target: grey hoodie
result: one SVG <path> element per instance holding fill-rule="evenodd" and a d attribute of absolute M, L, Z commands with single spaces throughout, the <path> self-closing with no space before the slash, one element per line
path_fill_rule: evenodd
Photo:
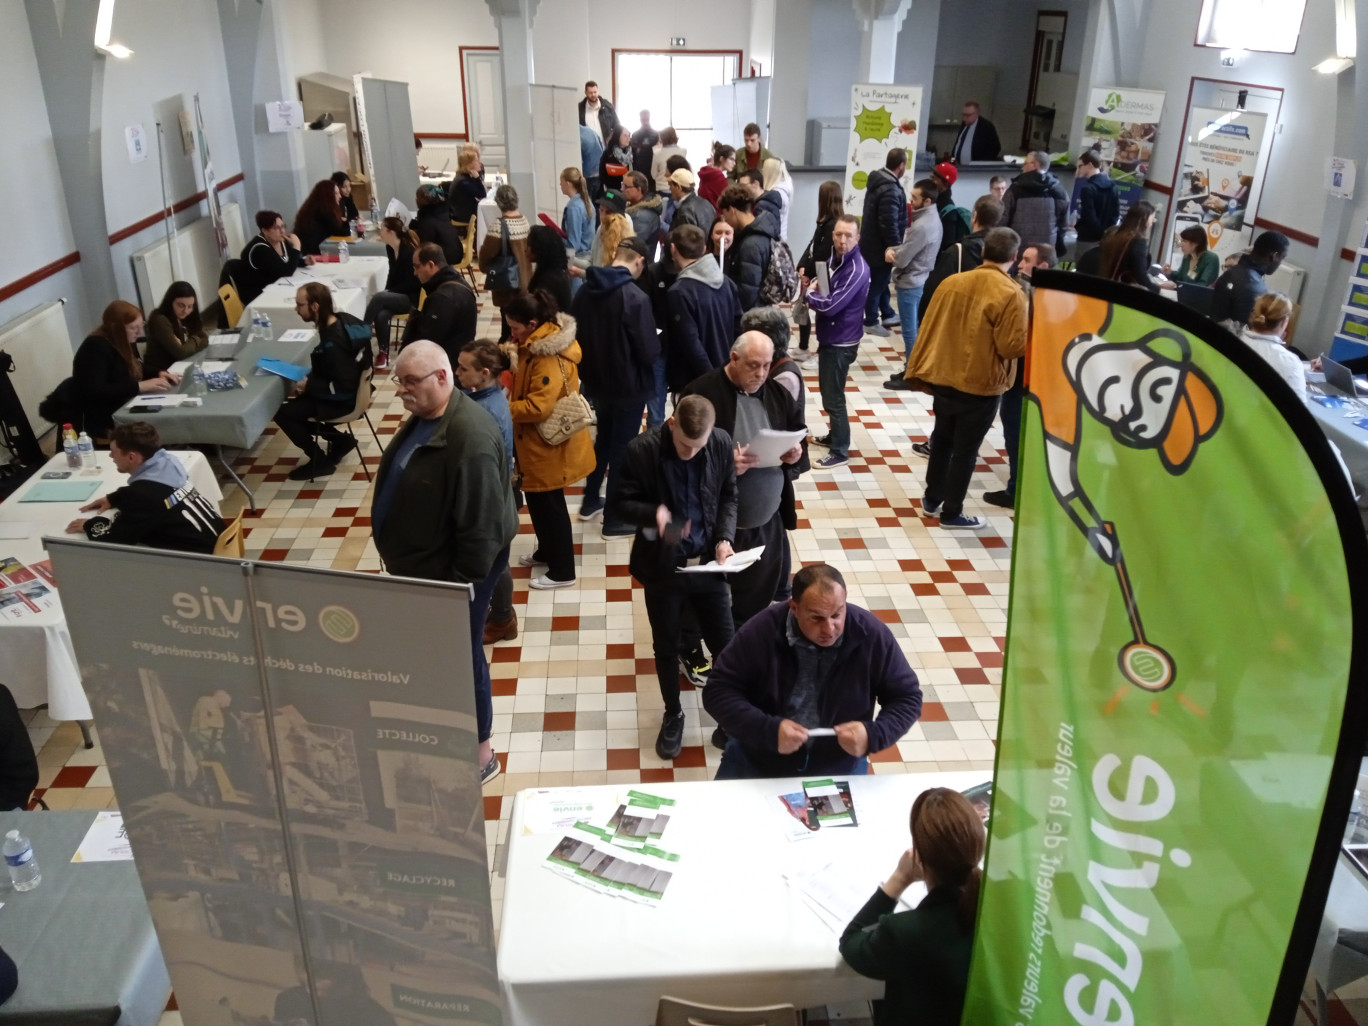
<path fill-rule="evenodd" d="M 929 203 L 920 209 L 912 211 L 902 242 L 895 250 L 895 259 L 891 282 L 894 289 L 910 289 L 923 286 L 936 262 L 940 247 L 943 230 L 936 204 Z"/>
<path fill-rule="evenodd" d="M 173 489 L 180 489 L 189 483 L 189 476 L 182 463 L 166 449 L 159 449 L 130 474 L 129 481 L 146 481 L 165 485 Z"/>
<path fill-rule="evenodd" d="M 707 253 L 678 274 L 677 280 L 696 280 L 714 290 L 721 288 L 724 280 L 724 275 L 713 254 Z"/>

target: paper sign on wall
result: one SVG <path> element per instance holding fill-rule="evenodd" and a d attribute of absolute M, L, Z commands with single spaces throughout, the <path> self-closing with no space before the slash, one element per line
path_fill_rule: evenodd
<path fill-rule="evenodd" d="M 148 147 L 145 130 L 141 124 L 125 126 L 125 136 L 129 159 L 129 163 L 138 163 L 146 160 L 148 153 Z"/>
<path fill-rule="evenodd" d="M 268 130 L 273 133 L 291 131 L 304 127 L 305 122 L 302 103 L 298 101 L 274 101 L 265 104 L 267 118 Z"/>
<path fill-rule="evenodd" d="M 1326 159 L 1326 187 L 1331 196 L 1344 199 L 1352 199 L 1353 195 L 1356 175 L 1356 162 L 1351 159 L 1333 156 Z"/>

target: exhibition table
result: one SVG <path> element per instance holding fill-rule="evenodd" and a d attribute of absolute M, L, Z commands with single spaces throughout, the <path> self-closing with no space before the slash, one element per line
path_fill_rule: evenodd
<path fill-rule="evenodd" d="M 838 950 L 839 935 L 817 915 L 783 875 L 817 871 L 828 865 L 864 900 L 878 887 L 910 845 L 909 816 L 913 800 L 922 790 L 943 785 L 960 791 L 987 781 L 992 774 L 983 771 L 846 777 L 859 826 L 828 826 L 791 841 L 779 795 L 802 790 L 797 779 L 640 784 L 631 789 L 676 800 L 659 846 L 681 855 L 664 894 L 654 906 L 603 894 L 546 867 L 547 856 L 570 831 L 552 826 L 543 812 L 549 799 L 593 802 L 592 822 L 603 823 L 629 791 L 629 785 L 520 791 L 516 798 L 508 833 L 508 860 L 497 962 L 510 1023 L 529 1026 L 652 1022 L 662 994 L 724 1006 L 792 1003 L 798 1007 L 882 997 L 883 983 L 859 976 L 843 962 Z M 914 906 L 925 893 L 919 884 L 905 896 Z"/>
<path fill-rule="evenodd" d="M 53 720 L 91 720 L 91 711 L 81 684 L 78 667 L 59 596 L 47 608 L 17 617 L 0 610 L 0 678 L 11 690 L 20 709 L 46 705 Z M 0 528 L 6 536 L 0 543 L 0 555 L 30 566 L 48 559 L 41 538 L 51 535 L 64 535 L 66 526 L 80 515 L 78 507 L 121 486 L 128 478 L 117 471 L 108 452 L 96 452 L 96 471 L 73 470 L 68 482 L 98 481 L 90 499 L 76 501 L 24 502 L 34 489 L 51 483 L 42 474 L 67 471 L 65 454 L 56 455 L 0 506 Z M 223 497 L 209 462 L 201 452 L 179 450 L 173 454 L 186 466 L 192 484 L 216 506 Z M 111 608 L 116 608 L 120 596 L 111 591 Z"/>
<path fill-rule="evenodd" d="M 276 374 L 257 372 L 259 358 L 268 357 L 308 368 L 310 353 L 317 343 L 317 334 L 310 329 L 309 338 L 298 341 L 249 342 L 243 344 L 232 364 L 246 383 L 245 388 L 206 392 L 200 405 L 167 407 L 152 413 L 133 413 L 132 408 L 146 403 L 146 397 L 136 397 L 114 412 L 115 424 L 145 420 L 157 427 L 163 445 L 212 445 L 221 464 L 248 496 L 251 508 L 255 509 L 254 496 L 223 456 L 222 446 L 248 450 L 253 446 L 286 398 L 292 384 Z M 183 376 L 179 391 L 184 393 L 191 383 L 189 374 Z M 208 354 L 202 351 L 191 362 L 202 363 Z"/>
<path fill-rule="evenodd" d="M 1366 409 L 1359 411 L 1329 408 L 1324 406 L 1309 397 L 1306 404 L 1315 417 L 1325 434 L 1338 448 L 1350 475 L 1356 493 L 1361 497 L 1368 496 L 1368 431 L 1356 425 L 1356 421 L 1368 418 L 1368 400 L 1364 400 Z M 1324 374 L 1308 371 L 1307 380 L 1311 384 L 1324 389 Z"/>
<path fill-rule="evenodd" d="M 296 271 L 292 276 L 272 283 L 244 309 L 238 323 L 241 328 L 250 325 L 254 314 L 263 313 L 268 316 L 277 335 L 283 330 L 307 326 L 295 310 L 296 293 L 300 286 L 316 281 L 327 284 L 333 293 L 334 309 L 362 318 L 369 298 L 384 287 L 388 274 L 388 259 L 384 256 L 356 256 L 345 262 L 318 262 Z"/>
<path fill-rule="evenodd" d="M 122 1026 L 156 1026 L 170 994 L 170 982 L 133 861 L 70 862 L 97 813 L 93 811 L 0 812 L 0 831 L 18 829 L 32 841 L 43 879 L 37 888 L 22 893 L 6 888 L 0 913 L 0 943 L 18 967 L 18 990 L 0 1008 L 0 1022 L 47 1023 L 75 1026 L 118 1023 Z"/>

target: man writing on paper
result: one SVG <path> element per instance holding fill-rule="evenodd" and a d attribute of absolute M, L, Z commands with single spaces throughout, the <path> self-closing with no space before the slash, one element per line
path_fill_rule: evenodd
<path fill-rule="evenodd" d="M 128 484 L 81 507 L 82 512 L 93 512 L 95 516 L 73 520 L 67 527 L 67 533 L 85 533 L 91 540 L 190 552 L 211 553 L 225 525 L 213 503 L 191 486 L 188 475 L 180 460 L 161 446 L 159 435 L 151 424 L 140 421 L 117 425 L 111 435 L 110 455 L 118 472 L 129 475 Z"/>
<path fill-rule="evenodd" d="M 792 597 L 786 605 L 775 604 L 748 621 L 716 659 L 703 698 L 705 707 L 729 737 L 716 779 L 866 774 L 868 754 L 891 747 L 919 718 L 922 699 L 918 680 L 889 629 L 869 611 L 847 604 L 845 582 L 839 571 L 825 563 L 806 566 L 793 577 Z M 811 737 L 810 731 L 834 732 Z"/>
<path fill-rule="evenodd" d="M 680 638 L 684 608 L 690 607 L 715 657 L 733 637 L 729 589 L 722 573 L 678 573 L 679 568 L 727 560 L 733 553 L 737 511 L 737 484 L 732 440 L 725 430 L 714 430 L 715 412 L 711 403 L 700 395 L 684 396 L 664 424 L 631 440 L 614 490 L 609 493 L 605 517 L 637 526 L 629 562 L 630 573 L 642 584 L 664 714 L 655 749 L 660 759 L 673 760 L 682 750 L 685 715 L 680 699 Z"/>

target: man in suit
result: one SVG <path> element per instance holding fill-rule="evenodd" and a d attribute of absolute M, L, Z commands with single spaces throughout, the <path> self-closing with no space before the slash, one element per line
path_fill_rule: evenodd
<path fill-rule="evenodd" d="M 1002 150 L 998 135 L 993 123 L 980 116 L 980 104 L 974 100 L 964 102 L 962 113 L 962 126 L 951 154 L 951 160 L 959 166 L 970 162 L 995 161 L 1000 157 Z"/>

